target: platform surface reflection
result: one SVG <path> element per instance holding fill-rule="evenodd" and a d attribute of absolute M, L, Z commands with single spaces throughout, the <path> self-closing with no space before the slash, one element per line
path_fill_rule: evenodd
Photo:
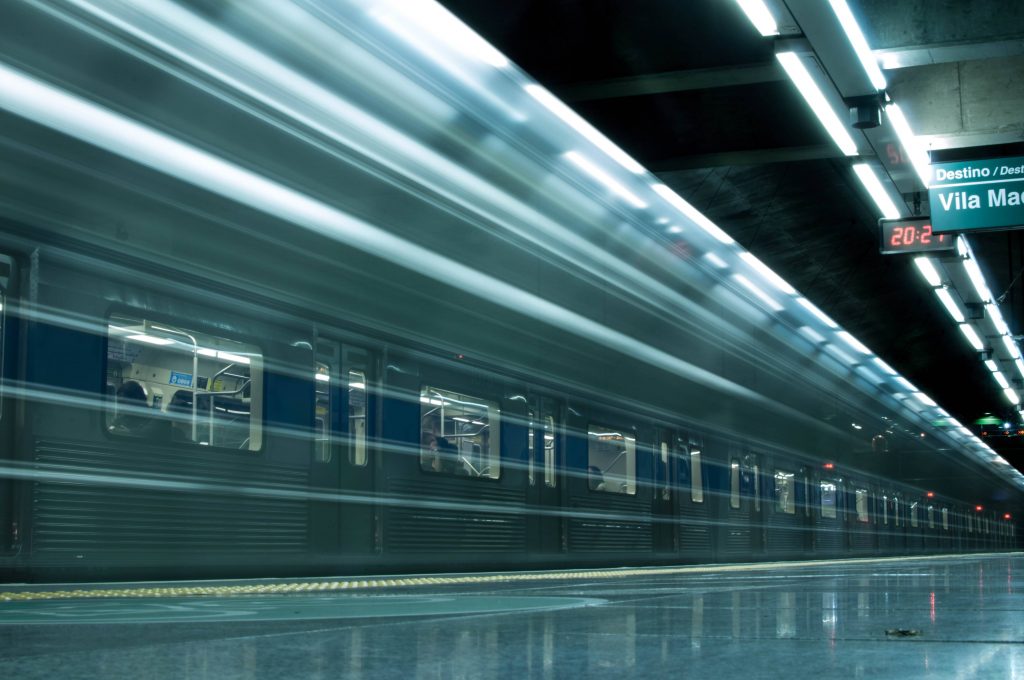
<path fill-rule="evenodd" d="M 451 585 L 411 585 L 325 593 L 289 593 L 220 597 L 44 598 L 0 603 L 0 674 L 5 677 L 290 678 L 551 678 L 604 677 L 825 678 L 1024 678 L 1024 602 L 1016 590 L 1024 565 L 1023 555 L 863 561 L 796 567 L 782 565 L 670 575 L 661 574 Z M 8 592 L 40 591 L 39 586 L 7 587 Z"/>

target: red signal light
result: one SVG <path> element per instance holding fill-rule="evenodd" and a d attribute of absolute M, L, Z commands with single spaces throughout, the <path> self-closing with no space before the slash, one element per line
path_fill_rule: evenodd
<path fill-rule="evenodd" d="M 823 466 L 824 469 L 831 470 L 835 468 L 834 463 L 825 463 Z"/>
<path fill-rule="evenodd" d="M 976 511 L 979 512 L 983 511 L 984 507 L 980 505 L 976 505 L 975 508 Z"/>
<path fill-rule="evenodd" d="M 935 497 L 935 493 L 931 491 L 929 491 L 926 493 L 926 497 L 931 498 Z"/>
<path fill-rule="evenodd" d="M 1007 513 L 1003 516 L 1005 520 L 1010 520 L 1011 518 L 1011 514 Z"/>

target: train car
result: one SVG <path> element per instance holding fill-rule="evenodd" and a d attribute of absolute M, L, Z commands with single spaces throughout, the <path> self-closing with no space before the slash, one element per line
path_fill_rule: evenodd
<path fill-rule="evenodd" d="M 6 578 L 126 578 L 408 572 L 840 557 L 955 550 L 919 505 L 927 490 L 941 501 L 1012 508 L 1021 490 L 980 441 L 903 385 L 893 370 L 691 206 L 442 9 L 428 2 L 242 3 L 50 2 L 5 5 L 0 38 L 0 293 L 3 312 L 0 411 L 0 567 Z M 1015 540 L 992 541 L 989 519 L 978 514 L 965 549 L 1006 549 Z M 939 483 L 933 491 L 914 487 L 923 465 Z"/>

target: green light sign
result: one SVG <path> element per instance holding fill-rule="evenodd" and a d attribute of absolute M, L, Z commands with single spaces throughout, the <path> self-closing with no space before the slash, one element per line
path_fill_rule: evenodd
<path fill-rule="evenodd" d="M 937 163 L 932 165 L 933 173 L 929 193 L 933 232 L 965 231 L 1016 227 L 1024 227 L 1024 157 L 1015 157 L 962 162 Z"/>

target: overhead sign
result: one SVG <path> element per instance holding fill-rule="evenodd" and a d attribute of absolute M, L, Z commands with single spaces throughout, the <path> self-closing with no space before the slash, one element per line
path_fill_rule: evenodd
<path fill-rule="evenodd" d="M 932 165 L 933 175 L 929 191 L 929 200 L 934 232 L 966 231 L 1018 227 L 1024 226 L 1024 157 L 1015 157 L 961 162 L 936 163 Z"/>
<path fill-rule="evenodd" d="M 912 253 L 951 250 L 955 249 L 956 235 L 947 233 L 939 234 L 933 233 L 930 216 L 917 218 L 889 219 L 879 220 L 881 238 L 880 251 L 883 254 Z"/>

